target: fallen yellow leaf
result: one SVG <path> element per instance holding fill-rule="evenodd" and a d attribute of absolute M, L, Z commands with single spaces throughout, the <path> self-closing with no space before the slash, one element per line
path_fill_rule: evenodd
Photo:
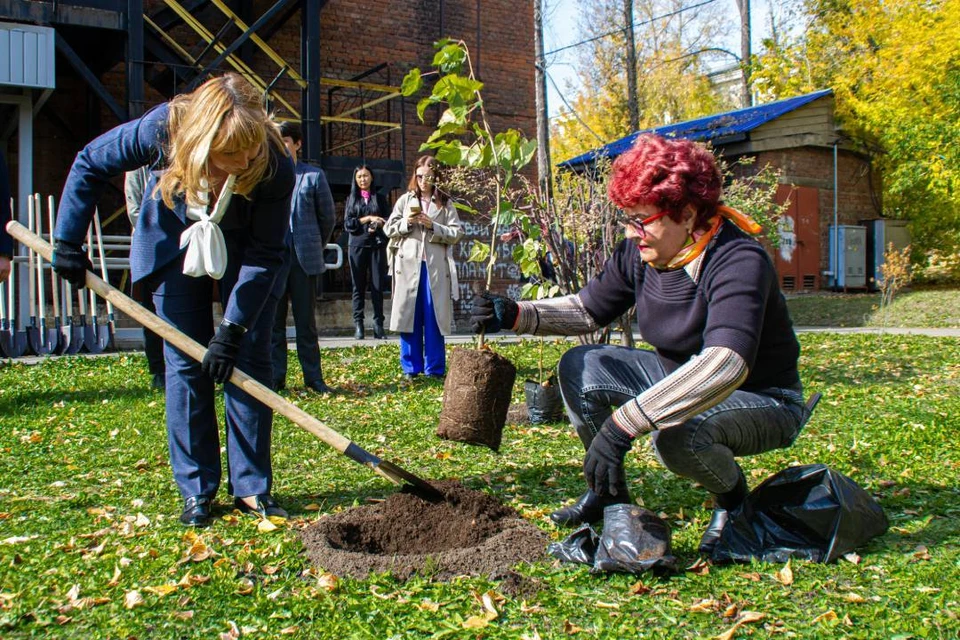
<path fill-rule="evenodd" d="M 143 604 L 143 598 L 139 591 L 135 590 L 125 592 L 124 602 L 124 606 L 128 609 L 132 609 L 137 606 Z"/>
<path fill-rule="evenodd" d="M 748 611 L 744 611 L 731 629 L 715 638 L 718 640 L 732 640 L 738 628 L 748 623 L 759 621 L 765 617 L 762 613 Z"/>
<path fill-rule="evenodd" d="M 785 566 L 774 575 L 775 579 L 782 584 L 786 586 L 793 584 L 794 580 L 794 575 L 790 566 L 790 560 L 788 560 Z"/>
<path fill-rule="evenodd" d="M 489 620 L 484 616 L 472 616 L 466 620 L 462 623 L 462 627 L 466 629 L 480 629 L 484 628 L 489 625 Z"/>
<path fill-rule="evenodd" d="M 813 619 L 812 623 L 816 624 L 820 622 L 831 622 L 837 620 L 838 618 L 837 614 L 833 610 L 829 610 Z"/>
<path fill-rule="evenodd" d="M 274 531 L 278 529 L 277 525 L 268 519 L 261 519 L 258 523 L 257 528 L 260 533 L 266 533 Z"/>
<path fill-rule="evenodd" d="M 160 597 L 163 597 L 172 593 L 176 591 L 180 587 L 176 584 L 165 584 L 167 585 L 154 586 L 150 586 L 143 589 L 146 591 L 152 593 Z"/>

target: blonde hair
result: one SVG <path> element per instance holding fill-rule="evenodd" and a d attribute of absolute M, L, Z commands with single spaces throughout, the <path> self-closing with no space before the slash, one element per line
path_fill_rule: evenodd
<path fill-rule="evenodd" d="M 189 204 L 200 204 L 199 194 L 204 192 L 201 181 L 209 178 L 208 158 L 211 153 L 229 153 L 257 147 L 259 152 L 245 171 L 237 176 L 233 192 L 246 198 L 257 184 L 270 176 L 270 144 L 283 154 L 287 155 L 278 128 L 263 106 L 261 94 L 251 84 L 236 73 L 228 73 L 222 76 L 210 79 L 190 94 L 176 96 L 169 104 L 168 127 L 168 139 L 164 151 L 168 165 L 160 178 L 156 188 L 167 207 L 174 208 L 174 197 L 184 196 Z"/>

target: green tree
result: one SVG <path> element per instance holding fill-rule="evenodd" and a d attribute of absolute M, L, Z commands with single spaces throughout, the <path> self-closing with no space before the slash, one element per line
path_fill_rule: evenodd
<path fill-rule="evenodd" d="M 960 147 L 955 144 L 960 126 L 960 1 L 950 0 L 805 0 L 802 5 L 807 26 L 794 36 L 780 41 L 768 41 L 754 63 L 756 85 L 767 98 L 782 98 L 829 86 L 836 91 L 837 113 L 845 129 L 876 152 L 873 160 L 884 176 L 884 211 L 887 215 L 911 219 L 917 253 L 946 245 L 954 252 L 960 249 Z"/>
<path fill-rule="evenodd" d="M 646 128 L 693 118 L 734 107 L 733 99 L 718 92 L 710 85 L 705 64 L 731 24 L 722 12 L 730 8 L 716 3 L 685 12 L 683 0 L 639 0 L 634 3 L 635 35 L 640 126 Z M 580 49 L 576 72 L 583 87 L 572 100 L 573 113 L 563 109 L 550 128 L 552 156 L 561 161 L 632 133 L 628 119 L 625 36 L 616 29 L 623 26 L 623 0 L 588 0 L 581 4 L 581 39 L 598 38 Z"/>

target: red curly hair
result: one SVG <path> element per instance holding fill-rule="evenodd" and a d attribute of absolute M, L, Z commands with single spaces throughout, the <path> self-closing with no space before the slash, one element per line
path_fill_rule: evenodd
<path fill-rule="evenodd" d="M 691 141 L 682 139 L 668 139 L 650 134 L 639 136 L 632 148 L 614 160 L 608 191 L 609 199 L 623 210 L 639 205 L 653 205 L 667 212 L 674 221 L 679 222 L 685 206 L 690 205 L 696 210 L 695 226 L 703 226 L 706 220 L 715 214 L 722 192 L 722 178 L 713 154 L 703 147 Z"/>

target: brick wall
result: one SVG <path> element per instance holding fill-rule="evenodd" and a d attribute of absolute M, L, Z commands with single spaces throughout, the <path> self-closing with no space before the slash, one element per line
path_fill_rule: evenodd
<path fill-rule="evenodd" d="M 517 128 L 530 138 L 535 137 L 533 25 L 532 7 L 503 0 L 424 0 L 390 1 L 354 0 L 350 2 L 328 2 L 319 15 L 321 77 L 347 80 L 386 62 L 389 68 L 364 78 L 368 82 L 397 85 L 412 67 L 428 68 L 434 53 L 433 42 L 443 37 L 465 40 L 480 78 L 485 83 L 484 96 L 493 129 Z M 98 102 L 70 66 L 58 63 L 57 88 L 35 122 L 35 183 L 37 191 L 59 195 L 74 156 L 91 138 L 119 123 L 112 113 Z M 399 132 L 366 143 L 365 154 L 369 157 L 402 157 L 410 173 L 420 145 L 432 131 L 440 110 L 428 110 L 425 125 L 416 120 L 415 98 L 369 108 L 365 118 L 398 121 L 403 107 L 406 124 L 406 148 L 402 154 Z M 271 47 L 296 70 L 301 70 L 300 15 L 296 14 L 268 40 Z M 120 104 L 125 104 L 125 65 L 121 62 L 101 75 L 101 82 Z M 255 47 L 248 63 L 268 83 L 280 71 L 276 63 Z M 204 45 L 192 29 L 181 25 L 167 31 L 177 42 L 195 56 Z M 117 179 L 105 195 L 100 208 L 104 219 L 122 206 L 122 181 Z M 216 33 L 226 20 L 212 4 L 194 13 L 209 31 Z M 468 238 L 456 249 L 458 262 L 465 259 L 473 238 L 488 238 L 488 228 L 467 220 Z M 336 101 L 350 91 L 336 90 L 333 101 L 328 105 L 328 86 L 322 87 L 322 115 L 335 115 L 349 106 L 349 100 Z M 294 108 L 300 110 L 300 86 L 284 77 L 274 86 Z M 498 266 L 495 290 L 518 284 L 517 268 L 504 263 Z M 475 278 L 476 265 L 463 265 L 461 273 L 465 298 Z M 357 133 L 345 126 L 324 131 L 333 139 L 355 139 Z M 273 5 L 274 0 L 255 0 L 251 22 Z M 109 233 L 124 233 L 129 229 L 123 214 L 110 226 Z M 164 6 L 161 0 L 144 0 L 145 12 L 152 16 Z M 147 85 L 147 103 L 156 104 L 164 98 Z M 359 155 L 359 146 L 346 146 L 335 155 Z M 223 40 L 229 43 L 241 33 L 231 29 Z M 458 325 L 462 325 L 465 309 L 462 302 L 458 310 Z M 280 117 L 292 115 L 280 105 L 276 105 Z M 380 94 L 368 93 L 363 97 L 368 100 Z M 216 54 L 208 54 L 203 61 L 209 62 Z M 108 37 L 123 37 L 114 31 Z"/>

